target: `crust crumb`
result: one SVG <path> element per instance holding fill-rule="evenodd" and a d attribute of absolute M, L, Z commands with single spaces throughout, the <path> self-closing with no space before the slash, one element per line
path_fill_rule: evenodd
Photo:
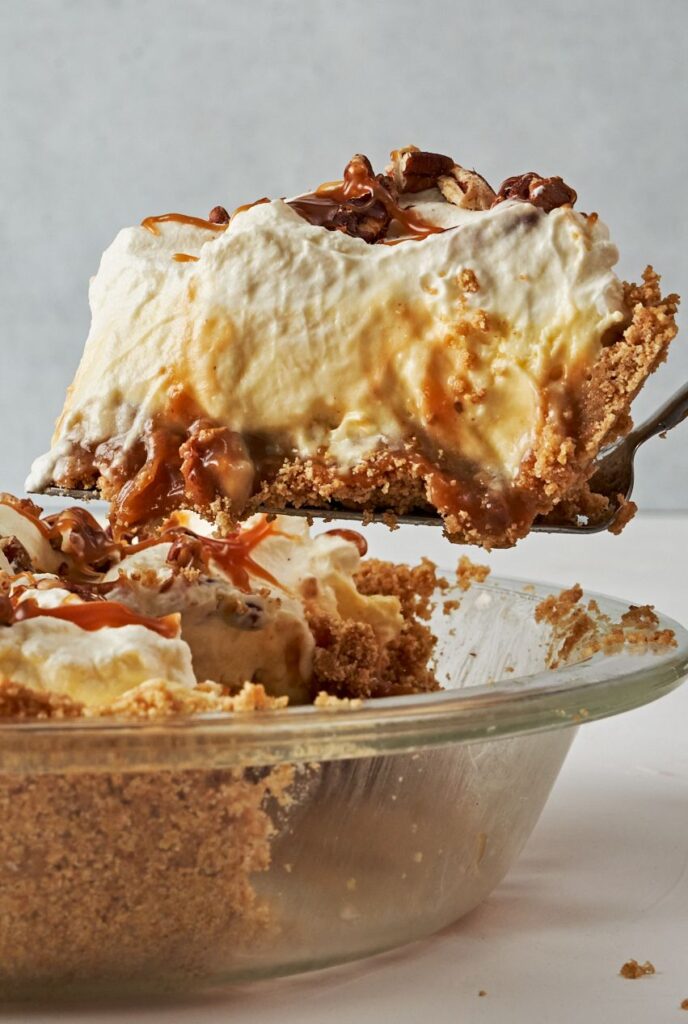
<path fill-rule="evenodd" d="M 322 710 L 334 711 L 345 710 L 355 710 L 363 706 L 363 700 L 359 698 L 339 697 L 331 694 L 325 691 L 320 691 L 315 698 L 313 702 L 314 706 Z"/>
<path fill-rule="evenodd" d="M 29 720 L 65 719 L 80 717 L 83 713 L 83 705 L 66 696 L 52 692 L 38 691 L 8 679 L 0 680 L 0 719 Z"/>
<path fill-rule="evenodd" d="M 339 697 L 379 697 L 433 691 L 440 687 L 430 663 L 437 641 L 426 623 L 432 612 L 432 598 L 439 584 L 436 566 L 426 558 L 416 567 L 401 566 L 375 559 L 369 559 L 362 563 L 355 578 L 358 591 L 365 595 L 377 594 L 397 597 L 404 621 L 399 634 L 385 646 L 381 646 L 372 627 L 367 623 L 335 619 L 331 616 L 316 614 L 310 617 L 309 624 L 316 643 L 313 661 L 313 684 L 315 692 L 321 690 Z"/>
<path fill-rule="evenodd" d="M 103 717 L 116 716 L 155 719 L 178 715 L 201 714 L 211 712 L 239 712 L 273 710 L 287 706 L 287 697 L 274 698 L 269 696 L 262 685 L 246 682 L 241 690 L 235 695 L 228 695 L 220 685 L 208 682 L 199 684 L 191 689 L 161 679 L 148 681 L 129 691 L 110 704 L 83 710 L 86 717 Z"/>
<path fill-rule="evenodd" d="M 547 655 L 548 665 L 553 669 L 570 661 L 574 656 L 578 661 L 600 652 L 610 654 L 621 650 L 624 646 L 657 650 L 677 646 L 673 630 L 658 628 L 659 621 L 651 605 L 630 606 L 617 624 L 602 613 L 596 602 L 591 600 L 585 605 L 581 604 L 583 593 L 580 585 L 576 584 L 569 589 L 546 598 L 535 608 L 535 621 L 550 624 L 552 633 Z"/>
<path fill-rule="evenodd" d="M 609 532 L 614 535 L 619 535 L 630 521 L 634 518 L 638 510 L 637 504 L 631 500 L 624 497 L 623 495 L 618 494 L 619 510 L 609 528 Z"/>
<path fill-rule="evenodd" d="M 489 576 L 491 569 L 487 566 L 474 563 L 465 555 L 459 559 L 456 571 L 456 576 L 459 588 L 463 591 L 467 591 L 471 587 L 473 583 L 481 583 Z"/>
<path fill-rule="evenodd" d="M 622 977 L 629 979 L 636 979 L 648 975 L 652 975 L 656 973 L 656 969 L 650 961 L 646 961 L 641 964 L 636 959 L 630 959 L 622 965 L 619 972 Z"/>

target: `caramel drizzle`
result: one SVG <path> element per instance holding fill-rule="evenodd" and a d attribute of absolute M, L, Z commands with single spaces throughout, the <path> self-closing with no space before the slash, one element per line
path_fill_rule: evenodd
<path fill-rule="evenodd" d="M 227 228 L 228 224 L 217 224 L 208 220 L 180 213 L 170 213 L 161 215 L 147 217 L 141 221 L 141 226 L 156 236 L 160 234 L 157 224 L 171 222 L 189 225 L 219 233 L 223 233 Z"/>
<path fill-rule="evenodd" d="M 181 531 L 173 528 L 162 535 L 162 540 L 172 540 L 172 546 L 168 555 L 168 562 L 192 561 L 198 551 L 202 563 L 206 565 L 211 560 L 227 575 L 238 589 L 245 593 L 251 593 L 250 579 L 251 575 L 279 589 L 284 589 L 278 580 L 252 557 L 252 551 L 269 536 L 287 535 L 278 530 L 274 521 L 270 521 L 264 515 L 257 523 L 237 531 L 224 538 L 211 538 L 198 535 L 190 531 Z"/>
<path fill-rule="evenodd" d="M 53 608 L 41 607 L 33 598 L 28 598 L 15 605 L 13 612 L 14 623 L 41 617 L 48 617 L 70 622 L 87 631 L 95 631 L 105 628 L 120 628 L 131 625 L 139 625 L 155 632 L 166 639 L 174 639 L 179 635 L 178 619 L 171 615 L 158 618 L 138 614 L 119 602 L 106 600 L 95 600 L 82 603 L 72 603 Z"/>
<path fill-rule="evenodd" d="M 75 507 L 41 518 L 41 510 L 31 502 L 5 495 L 0 502 L 11 508 L 35 527 L 57 554 L 64 554 L 72 559 L 72 566 L 64 570 L 70 578 L 79 582 L 87 582 L 97 575 L 97 569 L 101 569 L 119 558 L 120 547 L 113 539 L 108 529 L 104 529 L 86 509 Z"/>
<path fill-rule="evenodd" d="M 315 192 L 306 194 L 286 202 L 305 219 L 314 225 L 344 231 L 344 227 L 328 223 L 338 208 L 347 202 L 368 196 L 382 204 L 392 222 L 396 221 L 407 234 L 399 238 L 382 240 L 382 244 L 396 244 L 401 241 L 421 240 L 432 234 L 442 233 L 447 229 L 427 222 L 411 207 L 401 208 L 387 188 L 369 171 L 364 161 L 354 159 L 346 166 L 342 180 L 322 184 Z"/>
<path fill-rule="evenodd" d="M 268 203 L 273 201 L 266 196 L 255 201 L 238 206 L 232 213 L 230 223 L 234 220 L 236 216 L 253 208 L 254 207 Z"/>
<path fill-rule="evenodd" d="M 161 223 L 174 222 L 207 229 L 217 233 L 222 233 L 228 229 L 231 223 L 221 223 L 180 213 L 169 213 L 167 214 L 147 217 L 141 222 L 141 226 L 158 237 L 160 233 L 157 225 Z M 239 214 L 259 205 L 271 202 L 269 198 L 265 197 L 250 203 L 244 204 L 236 208 L 231 216 L 231 222 Z M 182 263 L 198 261 L 200 257 L 181 252 L 171 254 L 174 261 Z"/>
<path fill-rule="evenodd" d="M 236 587 L 246 593 L 251 593 L 250 575 L 280 589 L 284 589 L 278 580 L 252 557 L 255 548 L 269 536 L 290 536 L 277 528 L 277 523 L 264 516 L 251 526 L 240 528 L 225 538 L 212 538 L 199 535 L 187 528 L 177 525 L 173 517 L 161 531 L 160 535 L 134 543 L 125 540 L 115 541 L 108 530 L 104 530 L 87 510 L 76 507 L 68 508 L 59 513 L 40 518 L 40 509 L 31 503 L 15 499 L 0 502 L 13 508 L 36 527 L 54 549 L 71 557 L 74 567 L 64 566 L 64 575 L 88 586 L 103 569 L 129 555 L 166 542 L 177 546 L 176 555 L 168 556 L 168 561 L 177 561 L 184 548 L 200 550 L 205 565 L 211 560 L 230 578 Z M 97 605 L 117 603 L 99 601 Z"/>
<path fill-rule="evenodd" d="M 352 544 L 357 548 L 360 556 L 364 558 L 367 553 L 368 549 L 367 539 L 359 532 L 351 529 L 341 528 L 335 528 L 324 531 L 324 536 L 338 536 Z"/>

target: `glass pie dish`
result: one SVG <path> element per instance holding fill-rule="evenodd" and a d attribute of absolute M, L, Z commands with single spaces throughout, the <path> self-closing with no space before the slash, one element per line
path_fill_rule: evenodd
<path fill-rule="evenodd" d="M 579 725 L 647 703 L 674 688 L 688 671 L 688 631 L 660 615 L 659 626 L 675 630 L 676 646 L 659 650 L 625 649 L 547 669 L 550 627 L 533 616 L 537 603 L 555 589 L 494 578 L 462 593 L 443 592 L 432 625 L 439 638 L 438 676 L 446 690 L 434 694 L 366 701 L 359 707 L 303 707 L 271 712 L 199 716 L 145 722 L 101 719 L 0 724 L 0 995 L 4 999 L 183 990 L 233 980 L 302 972 L 370 955 L 423 937 L 455 921 L 482 901 L 510 868 L 535 825 Z M 597 596 L 600 611 L 616 621 L 628 608 L 617 601 Z M 460 598 L 461 609 L 447 614 L 442 604 Z"/>

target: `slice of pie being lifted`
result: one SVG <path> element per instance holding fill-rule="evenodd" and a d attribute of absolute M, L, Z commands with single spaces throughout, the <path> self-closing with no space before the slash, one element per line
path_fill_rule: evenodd
<path fill-rule="evenodd" d="M 341 180 L 292 200 L 262 201 L 228 215 L 218 206 L 207 221 L 172 213 L 121 231 L 105 253 L 90 289 L 92 325 L 83 357 L 55 431 L 51 451 L 35 462 L 28 487 L 98 488 L 112 503 L 113 526 L 122 534 L 133 533 L 179 506 L 230 519 L 248 515 L 261 505 L 349 508 L 396 513 L 437 509 L 451 538 L 502 547 L 526 534 L 536 517 L 601 509 L 608 497 L 586 495 L 586 482 L 599 449 L 630 428 L 629 405 L 645 379 L 664 358 L 675 329 L 676 296 L 661 299 L 656 274 L 648 268 L 641 286 L 625 285 L 612 270 L 618 255 L 597 215 L 574 211 L 576 193 L 560 179 L 528 174 L 506 180 L 496 195 L 482 177 L 446 157 L 409 148 L 395 152 L 385 174 L 375 175 L 366 157 L 354 156 Z"/>

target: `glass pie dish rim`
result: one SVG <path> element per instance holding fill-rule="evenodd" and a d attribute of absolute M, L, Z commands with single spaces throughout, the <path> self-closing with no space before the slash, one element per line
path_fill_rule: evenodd
<path fill-rule="evenodd" d="M 688 673 L 688 630 L 658 611 L 659 627 L 673 629 L 677 646 L 659 651 L 628 651 L 592 657 L 569 665 L 474 686 L 399 697 L 369 698 L 356 707 L 319 708 L 311 705 L 262 712 L 212 712 L 158 719 L 107 718 L 0 722 L 0 771 L 71 771 L 161 770 L 174 767 L 217 768 L 340 759 L 409 752 L 452 743 L 489 739 L 578 725 L 647 704 L 676 688 Z M 561 592 L 562 586 L 510 577 L 494 576 L 473 586 L 476 591 L 509 591 L 535 604 L 543 598 Z M 617 617 L 628 610 L 629 602 L 585 590 L 582 598 L 597 600 L 602 612 Z"/>

